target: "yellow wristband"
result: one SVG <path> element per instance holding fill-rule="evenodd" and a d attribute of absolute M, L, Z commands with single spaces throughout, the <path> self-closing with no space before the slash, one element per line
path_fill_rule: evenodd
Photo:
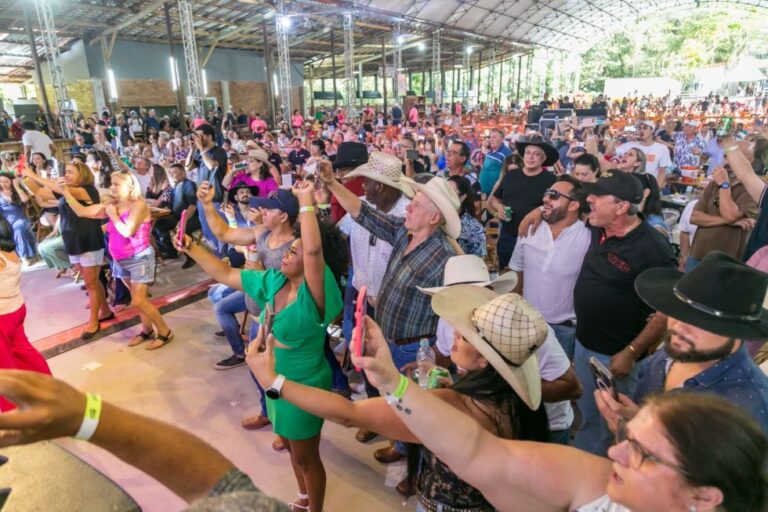
<path fill-rule="evenodd" d="M 410 380 L 405 376 L 401 374 L 399 382 L 397 387 L 392 394 L 394 397 L 401 400 L 406 392 L 408 388 Z"/>
<path fill-rule="evenodd" d="M 314 213 L 315 211 L 315 207 L 313 206 L 303 206 L 299 208 L 299 214 L 307 212 Z"/>
<path fill-rule="evenodd" d="M 86 396 L 86 405 L 82 422 L 80 428 L 74 437 L 80 440 L 90 440 L 97 428 L 99 423 L 102 410 L 102 400 L 101 395 L 89 393 Z"/>
<path fill-rule="evenodd" d="M 331 204 L 329 203 L 318 203 L 317 205 L 318 209 L 327 209 L 331 208 Z"/>
<path fill-rule="evenodd" d="M 724 148 L 724 152 L 727 153 L 740 149 L 738 145 L 734 145 L 726 148 Z"/>

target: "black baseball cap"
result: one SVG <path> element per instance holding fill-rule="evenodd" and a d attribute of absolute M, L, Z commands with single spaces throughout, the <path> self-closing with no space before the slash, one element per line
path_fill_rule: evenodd
<path fill-rule="evenodd" d="M 625 172 L 618 169 L 611 169 L 601 174 L 596 183 L 584 183 L 584 187 L 587 195 L 595 195 L 599 196 L 612 195 L 621 200 L 627 201 L 634 204 L 640 203 L 643 197 L 643 188 L 639 180 L 631 173 Z"/>

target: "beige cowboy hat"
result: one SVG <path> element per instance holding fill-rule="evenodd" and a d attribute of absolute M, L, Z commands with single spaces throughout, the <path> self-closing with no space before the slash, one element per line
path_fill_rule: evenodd
<path fill-rule="evenodd" d="M 491 280 L 487 265 L 483 259 L 475 255 L 458 255 L 449 258 L 444 269 L 443 286 L 428 288 L 416 287 L 422 292 L 431 296 L 450 286 L 464 284 L 480 287 L 487 287 L 499 294 L 509 293 L 516 287 L 518 280 L 516 272 L 508 272 L 501 275 L 495 280 Z"/>
<path fill-rule="evenodd" d="M 247 154 L 247 158 L 253 158 L 257 160 L 267 164 L 269 166 L 274 166 L 274 164 L 269 161 L 267 152 L 264 150 L 259 148 L 259 149 L 250 150 Z"/>
<path fill-rule="evenodd" d="M 546 340 L 548 333 L 548 326 L 541 314 L 516 293 L 499 295 L 490 289 L 469 285 L 454 285 L 439 292 L 433 296 L 431 304 L 435 313 L 445 320 L 469 342 L 473 345 L 532 410 L 537 410 L 541 403 L 541 379 L 536 351 Z"/>
<path fill-rule="evenodd" d="M 346 178 L 361 177 L 365 177 L 383 184 L 401 190 L 408 198 L 413 197 L 414 192 L 411 186 L 403 180 L 405 177 L 402 172 L 402 161 L 393 155 L 381 152 L 372 152 L 369 157 L 368 162 L 357 167 L 345 176 Z"/>
<path fill-rule="evenodd" d="M 461 232 L 461 222 L 458 211 L 460 207 L 460 200 L 455 191 L 445 178 L 441 177 L 434 177 L 425 184 L 421 184 L 410 178 L 404 176 L 403 181 L 411 186 L 416 192 L 420 192 L 430 199 L 440 211 L 444 219 L 444 223 L 442 228 L 451 238 L 458 239 Z"/>

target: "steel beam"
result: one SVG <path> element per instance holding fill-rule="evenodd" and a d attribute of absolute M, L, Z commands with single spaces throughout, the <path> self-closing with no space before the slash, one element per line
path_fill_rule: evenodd
<path fill-rule="evenodd" d="M 202 114 L 204 117 L 203 104 L 203 90 L 201 72 L 198 62 L 197 45 L 196 45 L 194 29 L 194 21 L 191 2 L 188 0 L 178 0 L 179 19 L 181 28 L 185 61 L 187 75 L 188 89 L 187 103 L 194 114 Z"/>

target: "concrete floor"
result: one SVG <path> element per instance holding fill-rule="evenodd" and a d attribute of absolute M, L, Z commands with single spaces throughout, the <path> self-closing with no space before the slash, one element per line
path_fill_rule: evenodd
<path fill-rule="evenodd" d="M 104 399 L 133 411 L 171 423 L 194 433 L 216 447 L 253 479 L 257 486 L 266 493 L 287 501 L 294 500 L 297 490 L 287 454 L 275 452 L 269 447 L 274 437 L 269 428 L 259 431 L 245 431 L 239 426 L 242 418 L 259 410 L 257 389 L 251 381 L 245 366 L 226 371 L 215 371 L 213 364 L 231 353 L 226 341 L 213 338 L 212 333 L 218 329 L 206 299 L 166 314 L 166 318 L 176 337 L 172 343 L 158 351 L 146 351 L 142 346 L 129 348 L 125 345 L 139 327 L 132 327 L 52 358 L 48 360 L 54 375 L 84 390 L 101 393 Z M 368 512 L 415 509 L 415 498 L 405 503 L 394 488 L 404 467 L 400 464 L 389 467 L 378 464 L 372 457 L 373 450 L 385 446 L 384 440 L 363 445 L 354 440 L 355 431 L 330 423 L 325 423 L 321 452 L 328 476 L 326 511 L 364 510 Z M 184 502 L 149 477 L 99 449 L 86 443 L 64 440 L 61 444 L 93 465 L 125 489 L 147 511 L 173 512 L 184 508 Z M 25 294 L 30 310 L 45 311 L 60 324 L 67 315 L 78 316 L 74 325 L 78 324 L 84 297 L 74 309 L 50 312 L 50 306 L 63 303 L 50 297 L 37 302 L 28 290 Z M 52 293 L 72 294 L 72 284 L 52 287 Z M 25 273 L 25 290 L 29 288 L 32 271 Z M 27 330 L 34 332 L 37 327 L 28 321 Z"/>

